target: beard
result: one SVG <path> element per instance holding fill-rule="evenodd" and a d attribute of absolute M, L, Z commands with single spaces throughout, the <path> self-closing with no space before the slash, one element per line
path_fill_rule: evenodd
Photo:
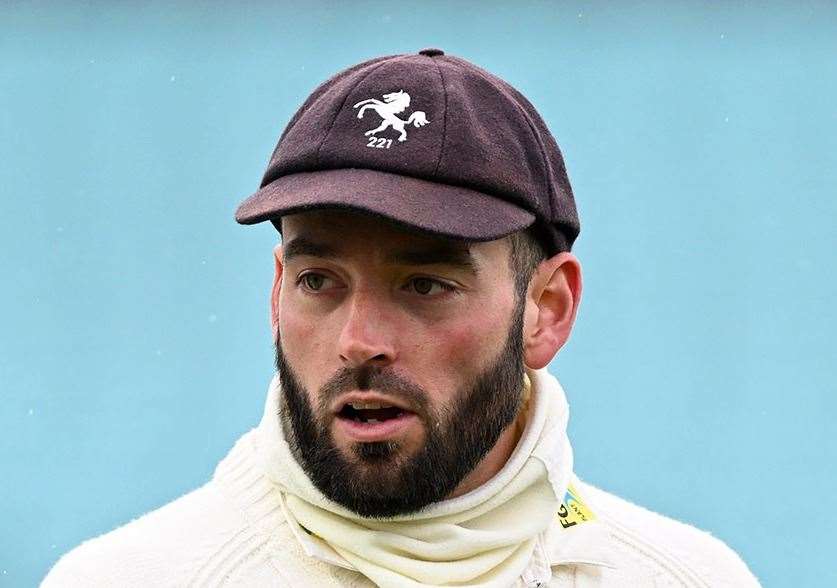
<path fill-rule="evenodd" d="M 449 397 L 455 399 L 447 406 L 435 407 L 430 404 L 428 395 L 422 388 L 387 369 L 373 366 L 341 369 L 320 388 L 315 407 L 283 353 L 279 336 L 276 342 L 276 365 L 282 392 L 279 415 L 284 434 L 293 455 L 312 482 L 327 498 L 363 517 L 386 518 L 415 512 L 448 496 L 495 445 L 501 434 L 515 419 L 522 402 L 524 366 L 523 349 L 523 300 L 518 300 L 512 315 L 511 325 L 502 351 L 474 380 Z M 330 427 L 336 417 L 329 408 L 335 397 L 349 391 L 370 389 L 399 398 L 408 403 L 423 425 L 425 442 L 410 455 L 398 440 L 354 443 L 348 448 L 349 457 L 335 444 Z"/>

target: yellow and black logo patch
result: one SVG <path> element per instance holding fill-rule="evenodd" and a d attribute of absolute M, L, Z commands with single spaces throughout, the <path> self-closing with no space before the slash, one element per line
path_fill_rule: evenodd
<path fill-rule="evenodd" d="M 581 523 L 594 520 L 596 516 L 582 500 L 571 483 L 567 489 L 564 499 L 558 510 L 558 517 L 563 528 L 568 528 Z"/>

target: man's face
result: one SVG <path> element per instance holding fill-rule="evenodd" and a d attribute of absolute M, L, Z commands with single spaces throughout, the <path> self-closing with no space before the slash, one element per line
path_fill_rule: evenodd
<path fill-rule="evenodd" d="M 315 485 L 329 498 L 361 515 L 383 517 L 413 512 L 452 493 L 492 449 L 519 409 L 523 374 L 522 303 L 515 303 L 507 240 L 470 244 L 408 232 L 389 222 L 356 213 L 317 210 L 284 217 L 281 283 L 274 309 L 277 329 L 276 362 L 284 394 L 281 412 L 282 423 L 292 451 Z"/>

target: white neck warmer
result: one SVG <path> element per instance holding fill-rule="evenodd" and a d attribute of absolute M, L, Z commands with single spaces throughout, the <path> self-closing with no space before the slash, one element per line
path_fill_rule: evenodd
<path fill-rule="evenodd" d="M 382 587 L 464 586 L 505 588 L 515 583 L 531 558 L 537 537 L 549 526 L 566 492 L 572 470 L 572 452 L 566 433 L 568 409 L 564 393 L 558 381 L 545 369 L 527 370 L 531 391 L 528 419 L 523 434 L 509 459 L 497 474 L 483 485 L 464 495 L 432 504 L 418 512 L 384 519 L 373 519 L 362 517 L 329 500 L 315 487 L 291 453 L 279 420 L 280 388 L 278 374 L 273 378 L 256 441 L 268 475 L 281 491 L 284 510 L 292 526 L 300 526 L 324 542 L 341 557 L 344 566 L 355 569 Z"/>

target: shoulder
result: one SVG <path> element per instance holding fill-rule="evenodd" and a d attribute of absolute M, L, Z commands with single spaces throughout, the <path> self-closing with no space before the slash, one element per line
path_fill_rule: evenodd
<path fill-rule="evenodd" d="M 644 568 L 661 577 L 668 577 L 672 583 L 689 586 L 736 587 L 760 586 L 757 580 L 739 556 L 721 540 L 695 527 L 651 511 L 584 482 L 577 481 L 576 487 L 585 501 L 609 532 L 617 567 Z"/>
<path fill-rule="evenodd" d="M 42 582 L 42 588 L 99 585 L 127 586 L 184 584 L 190 579 L 203 555 L 213 552 L 213 548 L 242 527 L 243 522 L 240 513 L 230 506 L 214 485 L 209 483 L 170 502 L 107 533 L 85 541 L 59 559 Z"/>

